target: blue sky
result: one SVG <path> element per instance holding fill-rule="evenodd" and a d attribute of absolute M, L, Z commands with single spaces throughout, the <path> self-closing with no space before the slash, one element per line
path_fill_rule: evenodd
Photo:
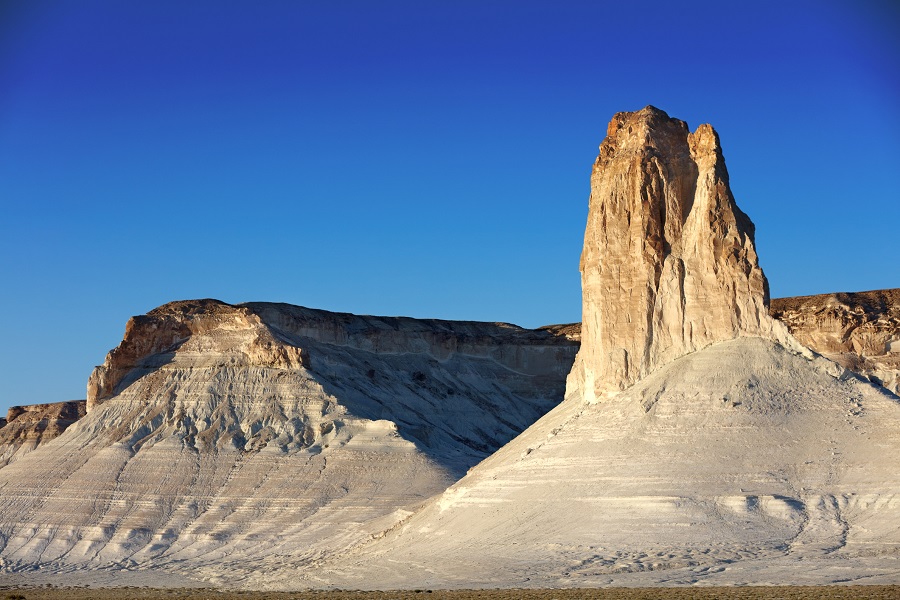
<path fill-rule="evenodd" d="M 213 297 L 229 302 L 276 301 L 357 313 L 512 322 L 528 326 L 580 320 L 579 256 L 587 207 L 590 169 L 612 114 L 653 104 L 692 126 L 708 121 L 719 131 L 738 204 L 757 224 L 757 247 L 774 296 L 899 287 L 900 17 L 891 2 L 687 2 L 373 1 L 3 1 L 0 5 L 0 315 L 5 341 L 0 350 L 0 412 L 12 405 L 82 398 L 89 372 L 121 338 L 127 318 L 174 299 Z"/>

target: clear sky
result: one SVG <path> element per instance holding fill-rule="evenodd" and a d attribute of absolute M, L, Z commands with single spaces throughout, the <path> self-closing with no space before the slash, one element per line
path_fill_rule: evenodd
<path fill-rule="evenodd" d="M 590 169 L 612 114 L 653 104 L 691 126 L 709 121 L 720 133 L 736 199 L 757 225 L 757 246 L 774 296 L 900 287 L 900 18 L 895 3 L 848 0 L 844 2 L 553 2 L 472 0 L 164 1 L 160 2 L 0 0 L 0 312 L 4 341 L 0 349 L 0 413 L 10 405 L 83 398 L 88 374 L 121 339 L 127 319 L 171 300 L 211 296 L 228 302 L 275 301 L 356 313 L 513 322 L 528 327 L 580 320 L 579 257 L 587 208 Z"/>

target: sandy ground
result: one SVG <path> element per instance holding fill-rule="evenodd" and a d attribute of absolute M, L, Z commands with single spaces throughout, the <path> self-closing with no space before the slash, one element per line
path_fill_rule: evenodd
<path fill-rule="evenodd" d="M 629 588 L 529 590 L 515 589 L 493 590 L 426 590 L 363 592 L 355 591 L 255 592 L 234 592 L 206 589 L 104 588 L 97 589 L 79 588 L 8 588 L 0 585 L 0 600 L 307 600 L 536 600 L 641 600 L 664 599 L 668 600 L 793 599 L 879 599 L 900 599 L 900 586 L 852 586 L 808 587 L 800 586 L 688 588 Z"/>

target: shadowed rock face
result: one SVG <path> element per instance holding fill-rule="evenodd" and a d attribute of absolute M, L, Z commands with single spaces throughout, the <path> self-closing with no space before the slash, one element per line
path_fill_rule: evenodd
<path fill-rule="evenodd" d="M 900 394 L 900 288 L 851 293 L 837 293 L 776 299 L 772 301 L 771 311 L 773 316 L 785 323 L 790 331 L 800 342 L 849 369 L 875 380 L 894 392 Z"/>
<path fill-rule="evenodd" d="M 753 240 L 754 228 L 748 217 L 738 209 L 728 186 L 728 177 L 717 133 L 708 125 L 701 125 L 692 134 L 685 123 L 649 106 L 637 112 L 614 115 L 592 172 L 590 204 L 581 263 L 583 298 L 582 348 L 570 381 L 571 391 L 590 399 L 597 393 L 625 388 L 663 364 L 715 342 L 746 335 L 771 335 L 773 325 L 767 313 L 768 285 L 759 266 Z"/>
<path fill-rule="evenodd" d="M 0 419 L 0 467 L 58 436 L 70 426 L 86 414 L 85 400 L 10 407 L 6 419 Z"/>

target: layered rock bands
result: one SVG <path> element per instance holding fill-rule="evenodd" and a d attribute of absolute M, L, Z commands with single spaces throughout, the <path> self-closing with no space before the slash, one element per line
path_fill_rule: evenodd
<path fill-rule="evenodd" d="M 583 331 L 576 361 L 578 327 L 560 325 L 532 331 L 504 324 L 357 316 L 264 302 L 235 305 L 209 300 L 172 303 L 129 321 L 124 340 L 90 376 L 85 416 L 52 440 L 0 467 L 0 572 L 34 586 L 36 577 L 83 576 L 93 585 L 196 584 L 260 588 L 547 587 L 780 583 L 896 582 L 900 527 L 900 404 L 896 396 L 801 346 L 769 313 L 767 285 L 754 248 L 753 225 L 734 203 L 717 134 L 706 124 L 691 133 L 685 123 L 651 107 L 613 117 L 592 174 L 589 213 L 582 259 Z M 839 294 L 826 300 L 796 299 L 774 308 L 800 338 L 848 364 L 866 356 L 891 357 L 897 350 L 895 296 L 866 298 L 860 311 Z M 12 413 L 3 433 L 26 416 Z"/>
<path fill-rule="evenodd" d="M 0 467 L 4 466 L 17 456 L 29 452 L 44 443 L 58 436 L 70 426 L 86 414 L 86 402 L 82 400 L 10 407 L 6 419 L 0 419 Z"/>
<path fill-rule="evenodd" d="M 180 574 L 204 581 L 238 580 L 267 571 L 266 562 L 286 555 L 307 565 L 359 543 L 408 515 L 410 508 L 443 489 L 558 403 L 578 345 L 562 335 L 503 324 L 359 316 L 264 302 L 232 306 L 212 299 L 171 303 L 129 321 L 123 341 L 89 379 L 88 413 L 58 437 L 29 452 L 20 450 L 0 472 L 0 573 L 30 572 L 39 564 L 44 571 L 115 569 L 134 564 L 172 578 Z M 26 415 L 15 415 L 0 432 L 10 431 Z"/>
<path fill-rule="evenodd" d="M 777 299 L 772 301 L 771 314 L 786 324 L 791 333 L 803 344 L 848 368 L 891 390 L 900 395 L 900 288 L 851 293 L 837 293 Z"/>

